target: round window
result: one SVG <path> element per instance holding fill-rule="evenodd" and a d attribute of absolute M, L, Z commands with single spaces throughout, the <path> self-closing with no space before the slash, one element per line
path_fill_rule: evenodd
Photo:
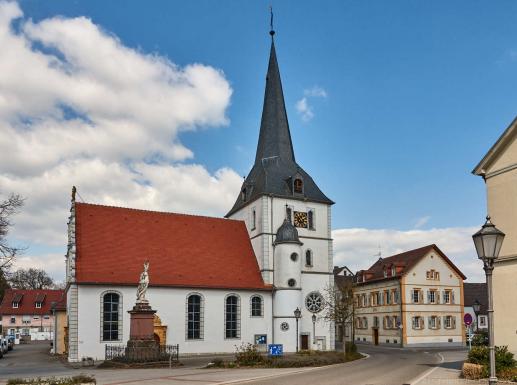
<path fill-rule="evenodd" d="M 324 299 L 322 295 L 318 292 L 311 292 L 306 296 L 305 303 L 307 310 L 308 310 L 313 313 L 317 313 L 321 311 L 323 309 L 324 305 Z"/>
<path fill-rule="evenodd" d="M 280 329 L 283 331 L 285 331 L 289 330 L 289 324 L 286 322 L 282 322 L 280 325 Z"/>
<path fill-rule="evenodd" d="M 298 258 L 298 254 L 296 253 L 292 253 L 290 257 L 293 262 L 296 262 Z"/>
<path fill-rule="evenodd" d="M 296 284 L 296 280 L 294 279 L 289 279 L 288 282 L 287 281 L 289 287 L 294 287 Z"/>

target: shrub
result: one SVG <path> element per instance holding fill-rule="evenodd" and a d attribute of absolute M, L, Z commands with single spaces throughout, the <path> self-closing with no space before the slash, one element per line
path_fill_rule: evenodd
<path fill-rule="evenodd" d="M 488 332 L 484 331 L 481 331 L 479 332 L 473 336 L 472 343 L 471 341 L 472 346 L 487 346 L 488 344 Z"/>
<path fill-rule="evenodd" d="M 509 352 L 506 345 L 501 347 L 495 346 L 495 357 L 496 361 L 495 365 L 497 374 L 516 367 L 517 363 L 513 357 L 513 353 Z M 469 363 L 481 365 L 484 367 L 484 376 L 488 376 L 489 370 L 489 348 L 486 346 L 477 346 L 472 348 L 469 352 L 467 362 Z"/>
<path fill-rule="evenodd" d="M 255 366 L 263 363 L 264 359 L 260 352 L 257 350 L 256 346 L 250 343 L 244 343 L 240 346 L 236 346 L 235 361 L 237 365 L 244 366 Z"/>
<path fill-rule="evenodd" d="M 463 377 L 470 380 L 475 380 L 483 378 L 484 367 L 481 365 L 466 362 L 466 363 L 463 364 L 462 371 Z"/>
<path fill-rule="evenodd" d="M 84 375 L 77 375 L 79 376 L 60 378 L 53 378 L 43 379 L 39 378 L 31 379 L 9 379 L 6 385 L 74 385 L 86 383 L 92 383 L 96 384 L 95 378 L 90 376 Z"/>

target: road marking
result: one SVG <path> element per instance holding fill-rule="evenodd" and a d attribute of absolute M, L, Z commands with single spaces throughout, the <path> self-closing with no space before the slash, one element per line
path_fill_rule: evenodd
<path fill-rule="evenodd" d="M 444 362 L 444 358 L 442 354 L 441 353 L 437 353 L 437 354 L 440 358 L 440 361 L 437 366 L 428 370 L 421 375 L 415 379 L 412 380 L 408 383 L 411 385 L 415 385 L 419 383 L 433 372 L 440 367 L 440 365 Z"/>

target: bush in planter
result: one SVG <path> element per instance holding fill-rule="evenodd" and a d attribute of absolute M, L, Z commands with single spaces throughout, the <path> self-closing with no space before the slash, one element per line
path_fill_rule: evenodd
<path fill-rule="evenodd" d="M 503 372 L 517 367 L 517 361 L 513 357 L 513 353 L 509 352 L 506 345 L 501 347 L 495 346 L 496 369 L 496 373 Z M 468 354 L 467 362 L 484 366 L 484 376 L 488 376 L 489 372 L 489 348 L 486 346 L 476 346 L 471 349 Z"/>
<path fill-rule="evenodd" d="M 255 366 L 263 363 L 264 359 L 260 352 L 257 350 L 256 346 L 250 343 L 244 343 L 240 346 L 236 346 L 235 359 L 235 363 L 241 366 Z"/>
<path fill-rule="evenodd" d="M 479 332 L 473 336 L 472 343 L 471 341 L 472 346 L 487 346 L 488 344 L 488 332 L 486 331 L 481 331 Z"/>

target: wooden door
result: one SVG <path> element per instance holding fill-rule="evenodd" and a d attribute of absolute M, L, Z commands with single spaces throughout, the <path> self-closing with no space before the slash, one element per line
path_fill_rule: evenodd
<path fill-rule="evenodd" d="M 374 344 L 377 345 L 379 344 L 379 333 L 378 328 L 374 328 L 373 330 L 374 336 L 373 334 L 374 338 Z"/>
<path fill-rule="evenodd" d="M 300 336 L 301 340 L 301 349 L 304 350 L 308 350 L 309 348 L 309 336 L 307 335 L 302 335 Z"/>

